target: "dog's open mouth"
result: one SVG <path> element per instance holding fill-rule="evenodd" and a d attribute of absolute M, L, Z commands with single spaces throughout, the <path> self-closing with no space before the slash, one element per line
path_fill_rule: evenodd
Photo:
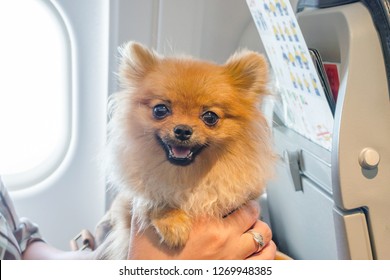
<path fill-rule="evenodd" d="M 178 165 L 187 165 L 193 162 L 194 159 L 196 155 L 200 152 L 201 148 L 201 146 L 188 147 L 184 146 L 173 145 L 165 144 L 166 148 L 168 151 L 168 158 L 171 163 Z"/>
<path fill-rule="evenodd" d="M 194 159 L 197 154 L 202 150 L 202 146 L 198 145 L 185 145 L 169 144 L 165 142 L 159 137 L 157 138 L 164 149 L 166 151 L 168 160 L 173 164 L 177 165 L 181 165 L 183 166 L 188 165 L 193 162 Z"/>
<path fill-rule="evenodd" d="M 167 146 L 169 153 L 169 157 L 173 158 L 177 160 L 190 159 L 192 158 L 193 152 L 189 147 L 167 145 Z"/>

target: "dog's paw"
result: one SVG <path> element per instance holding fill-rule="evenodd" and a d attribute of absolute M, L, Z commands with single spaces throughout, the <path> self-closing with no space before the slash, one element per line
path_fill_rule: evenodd
<path fill-rule="evenodd" d="M 152 223 L 161 237 L 161 241 L 171 248 L 176 248 L 184 246 L 188 239 L 191 227 L 191 222 L 189 216 L 183 211 L 179 209 L 172 209 L 165 212 L 161 215 L 152 219 Z"/>

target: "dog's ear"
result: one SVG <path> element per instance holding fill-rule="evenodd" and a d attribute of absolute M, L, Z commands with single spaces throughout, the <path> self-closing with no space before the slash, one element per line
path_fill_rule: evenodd
<path fill-rule="evenodd" d="M 248 91 L 258 94 L 263 94 L 267 93 L 268 73 L 268 64 L 264 56 L 258 53 L 251 51 L 243 50 L 232 55 L 227 61 L 224 66 L 232 84 L 236 87 L 241 90 Z"/>
<path fill-rule="evenodd" d="M 129 85 L 133 85 L 142 80 L 148 72 L 152 70 L 158 62 L 159 58 L 158 54 L 144 46 L 138 43 L 134 42 L 128 42 L 118 50 L 121 56 L 119 71 L 119 77 L 120 81 L 123 86 Z"/>

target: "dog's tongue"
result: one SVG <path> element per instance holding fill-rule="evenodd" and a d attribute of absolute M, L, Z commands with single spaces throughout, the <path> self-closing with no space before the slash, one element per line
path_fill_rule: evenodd
<path fill-rule="evenodd" d="M 172 149 L 172 153 L 175 158 L 185 158 L 189 155 L 191 151 L 190 148 L 177 146 L 173 146 Z"/>

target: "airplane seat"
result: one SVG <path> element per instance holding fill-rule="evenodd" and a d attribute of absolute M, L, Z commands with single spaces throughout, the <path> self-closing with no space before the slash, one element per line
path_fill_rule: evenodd
<path fill-rule="evenodd" d="M 390 0 L 324 0 L 299 0 L 297 6 L 297 12 L 301 11 L 306 7 L 322 8 L 326 8 L 348 4 L 358 2 L 362 2 L 367 8 L 372 15 L 372 19 L 379 34 L 380 40 L 381 40 L 382 50 L 385 62 L 388 83 L 390 83 Z"/>
<path fill-rule="evenodd" d="M 390 21 L 389 0 L 299 0 L 297 6 L 297 19 L 308 47 L 318 50 L 325 62 L 338 64 L 340 84 L 335 111 L 331 150 L 325 149 L 284 125 L 276 104 L 277 98 L 266 111 L 273 131 L 274 148 L 280 159 L 276 167 L 275 178 L 268 183 L 266 195 L 260 203 L 265 210 L 264 219 L 269 223 L 273 231 L 274 240 L 280 250 L 295 259 L 390 259 L 390 202 L 390 173 L 385 171 L 390 169 L 390 147 L 387 142 L 390 137 L 390 109 L 389 105 L 390 63 Z M 251 22 L 241 38 L 241 43 L 259 51 L 263 48 L 258 33 Z"/>

